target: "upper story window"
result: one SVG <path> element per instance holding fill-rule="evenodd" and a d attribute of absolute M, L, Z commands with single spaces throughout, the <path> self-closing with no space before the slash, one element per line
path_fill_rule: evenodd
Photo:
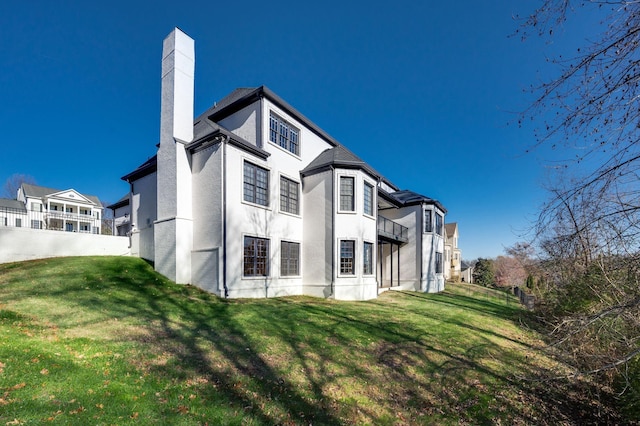
<path fill-rule="evenodd" d="M 435 217 L 435 230 L 438 235 L 443 235 L 443 216 L 439 214 L 436 214 Z"/>
<path fill-rule="evenodd" d="M 364 192 L 363 196 L 364 200 L 364 214 L 372 216 L 374 211 L 373 206 L 373 199 L 374 201 L 373 192 L 373 186 L 366 182 L 364 184 Z"/>
<path fill-rule="evenodd" d="M 354 200 L 354 177 L 350 177 L 342 176 L 340 179 L 340 211 L 355 211 Z"/>
<path fill-rule="evenodd" d="M 271 112 L 270 115 L 270 141 L 275 144 L 276 144 L 292 153 L 296 155 L 300 155 L 299 138 L 299 130 L 283 119 Z"/>
<path fill-rule="evenodd" d="M 244 201 L 253 203 L 265 206 L 269 206 L 269 171 L 263 168 L 248 162 L 244 162 Z"/>
<path fill-rule="evenodd" d="M 286 212 L 294 214 L 299 214 L 299 183 L 286 178 L 281 176 L 280 179 L 280 210 Z"/>
<path fill-rule="evenodd" d="M 432 217 L 432 211 L 430 210 L 425 210 L 424 215 L 424 232 L 432 232 L 433 230 Z"/>
<path fill-rule="evenodd" d="M 363 275 L 373 275 L 373 243 L 364 242 L 363 249 Z"/>

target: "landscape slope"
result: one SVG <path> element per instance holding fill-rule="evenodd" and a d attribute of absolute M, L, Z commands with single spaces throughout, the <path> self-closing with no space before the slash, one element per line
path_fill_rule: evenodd
<path fill-rule="evenodd" d="M 347 302 L 301 297 L 254 300 L 224 300 L 189 286 L 180 286 L 166 280 L 141 259 L 122 257 L 81 257 L 49 259 L 0 265 L 0 424 L 37 424 L 49 421 L 66 424 L 123 424 L 143 421 L 149 424 L 574 424 L 613 421 L 612 414 L 594 400 L 584 400 L 581 386 L 566 387 L 565 382 L 537 380 L 564 369 L 543 352 L 539 335 L 520 326 L 526 314 L 511 296 L 470 285 L 449 285 L 441 295 L 391 291 L 370 302 Z"/>

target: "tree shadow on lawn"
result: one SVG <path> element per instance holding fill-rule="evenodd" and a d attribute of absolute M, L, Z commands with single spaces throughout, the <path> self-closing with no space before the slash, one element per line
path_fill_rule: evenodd
<path fill-rule="evenodd" d="M 78 277 L 61 273 L 51 279 L 72 281 L 72 286 L 61 286 L 46 297 L 63 300 L 74 299 L 76 305 L 99 313 L 83 322 L 82 327 L 97 326 L 114 318 L 135 319 L 117 338 L 135 343 L 141 353 L 136 365 L 178 384 L 196 383 L 192 388 L 206 403 L 219 406 L 239 422 L 244 418 L 263 424 L 427 423 L 435 421 L 456 422 L 461 419 L 477 423 L 494 423 L 497 413 L 504 412 L 504 419 L 536 424 L 535 412 L 522 410 L 524 402 L 512 396 L 528 391 L 528 385 L 480 364 L 493 343 L 485 336 L 479 336 L 477 343 L 461 352 L 435 347 L 431 342 L 434 337 L 418 322 L 394 321 L 391 315 L 401 306 L 376 302 L 373 316 L 371 303 L 352 303 L 306 298 L 287 298 L 256 301 L 226 301 L 190 287 L 170 284 L 156 274 L 143 261 L 106 261 L 98 266 L 101 272 Z M 554 407 L 535 407 L 540 411 L 549 410 L 549 419 L 562 418 L 565 405 L 553 403 Z M 164 413 L 167 421 L 184 421 L 184 415 L 168 407 Z M 501 393 L 505 395 L 497 407 L 484 396 Z M 473 310 L 475 300 L 471 299 L 459 307 Z M 168 362 L 152 362 L 159 357 L 168 358 Z M 487 378 L 487 382 L 478 381 L 477 375 Z M 28 290 L 21 290 L 21 297 L 28 294 Z M 31 289 L 41 294 L 43 289 Z"/>

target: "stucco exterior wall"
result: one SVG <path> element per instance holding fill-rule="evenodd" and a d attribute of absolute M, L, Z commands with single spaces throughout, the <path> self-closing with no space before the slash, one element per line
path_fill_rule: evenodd
<path fill-rule="evenodd" d="M 125 237 L 43 230 L 36 230 L 24 227 L 20 228 L 12 227 L 0 227 L 0 263 L 14 262 L 41 258 L 71 256 L 116 255 L 130 255 L 129 239 Z"/>
<path fill-rule="evenodd" d="M 335 298 L 341 300 L 369 300 L 377 297 L 377 282 L 375 272 L 375 267 L 377 259 L 377 254 L 375 249 L 377 240 L 377 224 L 375 216 L 368 216 L 364 214 L 364 182 L 366 181 L 375 188 L 376 183 L 360 170 L 340 169 L 335 169 L 334 192 L 334 202 L 337 207 L 334 226 L 335 232 L 335 250 L 334 260 L 336 267 L 336 273 L 334 289 Z M 340 177 L 353 177 L 355 185 L 355 212 L 340 211 Z M 355 241 L 354 266 L 354 275 L 345 275 L 340 273 L 340 243 L 343 239 Z M 363 247 L 365 242 L 374 244 L 373 262 L 374 268 L 371 275 L 363 275 Z M 378 205 L 374 189 L 374 206 Z"/>
<path fill-rule="evenodd" d="M 303 188 L 304 207 L 303 211 L 304 223 L 304 241 L 302 245 L 302 255 L 304 294 L 320 297 L 328 297 L 332 295 L 332 280 L 333 270 L 331 260 L 333 256 L 333 235 L 332 230 L 333 208 L 331 201 L 332 197 L 332 170 L 305 177 Z"/>
<path fill-rule="evenodd" d="M 153 224 L 156 219 L 157 193 L 156 173 L 152 173 L 133 182 L 131 190 L 131 217 L 132 227 L 131 236 L 132 254 L 151 261 L 155 261 L 154 238 L 154 233 Z"/>
<path fill-rule="evenodd" d="M 260 124 L 260 102 L 256 102 L 219 121 L 220 125 L 249 142 L 250 142 L 258 146 L 260 142 L 258 138 L 260 131 L 259 122 Z"/>
<path fill-rule="evenodd" d="M 408 228 L 408 242 L 400 246 L 400 265 L 399 269 L 400 279 L 399 285 L 394 281 L 394 287 L 398 285 L 399 289 L 420 291 L 420 279 L 422 272 L 420 268 L 423 262 L 422 257 L 422 206 L 418 205 L 397 209 L 389 209 L 380 211 L 379 214 Z M 386 285 L 389 285 L 389 268 L 391 268 L 391 259 L 387 256 L 385 259 Z M 397 272 L 398 247 L 393 247 L 393 274 Z M 386 253 L 387 255 L 390 249 L 389 245 L 385 244 Z"/>
<path fill-rule="evenodd" d="M 223 147 L 220 143 L 197 152 L 192 155 L 193 205 L 193 223 L 192 272 L 192 284 L 215 294 L 222 295 L 222 272 L 218 266 L 222 264 L 223 230 L 223 200 L 222 196 L 223 188 L 222 173 Z"/>

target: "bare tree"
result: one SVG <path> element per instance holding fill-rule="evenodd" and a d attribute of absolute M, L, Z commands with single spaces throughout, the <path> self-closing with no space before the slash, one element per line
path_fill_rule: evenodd
<path fill-rule="evenodd" d="M 7 198 L 15 199 L 17 195 L 18 190 L 22 184 L 22 183 L 35 184 L 36 182 L 32 176 L 24 174 L 13 174 L 6 180 L 3 186 L 3 196 Z"/>
<path fill-rule="evenodd" d="M 607 0 L 597 1 L 543 0 L 540 8 L 528 18 L 521 31 L 525 38 L 533 32 L 545 37 L 553 37 L 554 29 L 573 17 L 572 12 L 578 8 L 589 8 L 600 17 L 601 32 L 595 35 L 570 58 L 557 58 L 552 60 L 560 69 L 557 77 L 533 89 L 536 99 L 531 108 L 522 115 L 523 120 L 531 116 L 545 118 L 536 135 L 538 144 L 564 148 L 572 153 L 571 160 L 561 164 L 549 188 L 551 194 L 537 221 L 536 234 L 543 250 L 546 279 L 552 284 L 544 315 L 558 344 L 565 347 L 581 371 L 591 373 L 625 373 L 632 360 L 640 354 L 640 2 Z"/>

